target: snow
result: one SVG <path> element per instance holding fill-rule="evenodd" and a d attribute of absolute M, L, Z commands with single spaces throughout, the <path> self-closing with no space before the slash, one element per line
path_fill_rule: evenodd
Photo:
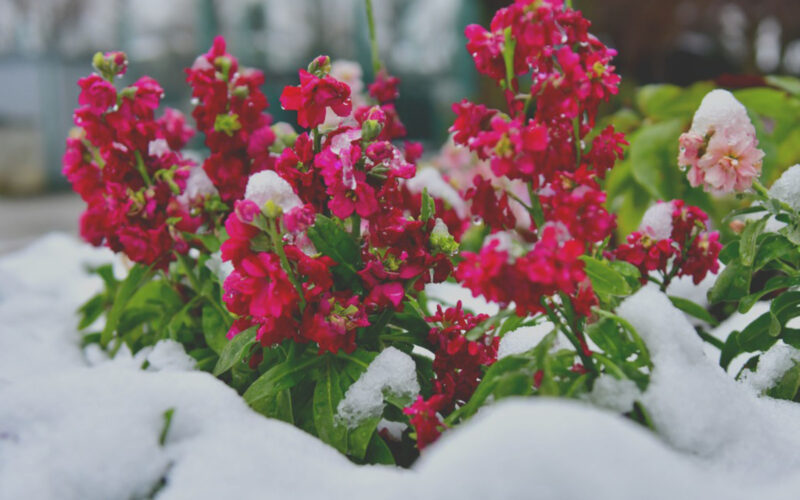
<path fill-rule="evenodd" d="M 682 313 L 671 305 L 667 297 L 648 285 L 625 301 L 617 311 L 634 326 L 648 346 L 654 367 L 650 384 L 642 399 L 659 434 L 672 447 L 698 459 L 708 473 L 727 476 L 731 490 L 762 482 L 764 486 L 782 481 L 798 482 L 800 475 L 792 477 L 800 464 L 800 435 L 795 430 L 800 414 L 800 406 L 793 403 L 758 397 L 723 371 L 703 350 L 702 341 Z M 782 495 L 787 496 L 791 490 L 786 489 Z"/>
<path fill-rule="evenodd" d="M 752 128 L 746 109 L 729 91 L 721 89 L 715 89 L 706 94 L 694 115 L 690 132 L 703 136 L 716 130 L 730 127 L 734 130 L 748 128 Z"/>
<path fill-rule="evenodd" d="M 641 393 L 636 385 L 633 381 L 625 379 L 621 380 L 607 374 L 603 374 L 595 380 L 592 391 L 588 396 L 589 401 L 600 407 L 606 408 L 619 413 L 625 413 L 631 411 L 636 400 L 640 399 Z"/>
<path fill-rule="evenodd" d="M 751 388 L 757 393 L 761 393 L 775 386 L 780 380 L 786 372 L 800 362 L 800 350 L 786 344 L 780 340 L 760 356 L 755 372 L 748 369 L 744 370 L 742 374 L 742 382 Z"/>
<path fill-rule="evenodd" d="M 384 395 L 388 394 L 402 399 L 406 399 L 410 402 L 414 396 L 419 394 L 420 388 L 416 373 L 416 366 L 412 358 L 407 354 L 393 347 L 388 347 L 381 352 L 369 365 L 365 372 L 349 387 L 337 409 L 337 416 L 350 428 L 354 428 L 367 419 L 379 416 L 384 408 Z"/>
<path fill-rule="evenodd" d="M 800 164 L 796 164 L 784 171 L 780 178 L 775 181 L 769 190 L 769 195 L 789 205 L 795 210 L 800 210 Z"/>
<path fill-rule="evenodd" d="M 643 216 L 639 229 L 646 234 L 655 239 L 667 239 L 671 237 L 672 229 L 672 214 L 674 210 L 672 202 L 659 202 L 647 209 Z"/>
<path fill-rule="evenodd" d="M 111 254 L 84 246 L 68 236 L 50 235 L 24 250 L 0 259 L 0 499 L 95 499 L 152 497 L 161 500 L 221 498 L 331 498 L 366 499 L 449 498 L 463 500 L 491 498 L 696 499 L 795 498 L 800 484 L 800 435 L 796 431 L 800 405 L 758 395 L 752 383 L 737 382 L 704 353 L 704 346 L 687 319 L 658 291 L 648 286 L 626 300 L 618 310 L 647 342 L 655 368 L 647 391 L 637 395 L 626 382 L 600 378 L 588 402 L 546 398 L 506 399 L 481 410 L 472 420 L 445 433 L 409 471 L 383 466 L 357 466 L 312 436 L 288 424 L 265 418 L 251 411 L 237 393 L 207 373 L 183 370 L 181 350 L 167 341 L 146 354 L 152 367 L 177 367 L 152 372 L 116 359 L 89 366 L 79 346 L 73 309 L 100 286 L 98 278 L 84 274 L 83 264 L 111 262 Z M 635 398 L 643 403 L 656 429 L 655 433 L 617 414 Z M 795 355 L 780 347 L 765 355 L 755 375 L 767 377 Z M 453 284 L 428 291 L 451 301 L 463 293 Z M 409 361 L 399 351 L 380 354 L 397 367 Z M 162 445 L 167 410 L 174 411 Z M 743 317 L 736 317 L 722 327 L 739 327 Z"/>
<path fill-rule="evenodd" d="M 468 208 L 466 203 L 455 188 L 444 180 L 441 174 L 437 169 L 431 167 L 427 167 L 418 170 L 415 176 L 407 181 L 406 185 L 412 193 L 421 193 L 425 188 L 431 196 L 441 199 L 453 208 L 459 217 L 464 218 L 468 215 Z"/>
<path fill-rule="evenodd" d="M 189 172 L 189 175 L 186 181 L 186 186 L 184 190 L 178 197 L 178 201 L 184 206 L 189 206 L 190 201 L 198 197 L 204 197 L 213 195 L 217 193 L 216 188 L 203 168 L 199 164 L 192 167 Z"/>
<path fill-rule="evenodd" d="M 548 334 L 553 330 L 553 324 L 547 320 L 536 325 L 523 327 L 507 333 L 501 339 L 498 348 L 498 359 L 511 355 L 523 353 L 533 348 Z"/>
<path fill-rule="evenodd" d="M 290 184 L 274 171 L 270 170 L 264 170 L 250 176 L 246 188 L 245 195 L 245 199 L 250 200 L 260 207 L 263 207 L 268 201 L 272 201 L 285 212 L 302 204 Z"/>

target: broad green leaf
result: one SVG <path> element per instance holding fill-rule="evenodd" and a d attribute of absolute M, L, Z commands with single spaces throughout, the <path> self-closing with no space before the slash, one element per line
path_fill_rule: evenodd
<path fill-rule="evenodd" d="M 353 291 L 360 292 L 363 287 L 357 273 L 361 266 L 360 248 L 351 235 L 345 231 L 343 227 L 331 218 L 318 214 L 314 225 L 308 228 L 307 234 L 319 252 L 331 258 L 339 264 L 333 268 L 333 273 L 341 278 Z"/>
<path fill-rule="evenodd" d="M 323 441 L 338 449 L 343 453 L 347 453 L 347 429 L 343 424 L 337 421 L 337 410 L 339 403 L 343 397 L 343 393 L 339 375 L 331 359 L 326 359 L 321 371 L 314 390 L 313 401 L 313 418 L 318 437 Z"/>
<path fill-rule="evenodd" d="M 719 325 L 718 323 L 705 308 L 690 300 L 681 297 L 673 296 L 669 296 L 670 301 L 672 302 L 674 306 L 684 312 L 713 326 Z"/>
<path fill-rule="evenodd" d="M 601 261 L 595 258 L 587 256 L 580 256 L 585 265 L 585 271 L 591 281 L 593 290 L 599 294 L 619 296 L 625 296 L 631 293 L 631 287 L 620 272 L 615 269 L 606 261 Z"/>
<path fill-rule="evenodd" d="M 770 388 L 766 391 L 766 394 L 774 398 L 794 401 L 800 389 L 800 364 L 796 363 L 789 370 L 785 372 L 781 378 L 774 387 Z"/>
<path fill-rule="evenodd" d="M 758 238 L 764 230 L 768 216 L 757 220 L 748 222 L 741 235 L 739 248 L 741 261 L 744 266 L 752 266 L 756 255 Z"/>
<path fill-rule="evenodd" d="M 356 428 L 349 431 L 347 436 L 348 444 L 348 450 L 347 454 L 359 460 L 363 460 L 366 455 L 368 447 L 372 437 L 376 430 L 378 423 L 382 417 L 378 416 L 364 422 Z"/>
<path fill-rule="evenodd" d="M 101 344 L 106 347 L 113 337 L 121 317 L 126 308 L 128 302 L 139 288 L 152 276 L 152 270 L 149 268 L 136 263 L 130 271 L 126 279 L 122 282 L 117 290 L 112 307 L 108 314 L 105 327 L 101 335 Z"/>
<path fill-rule="evenodd" d="M 739 304 L 738 311 L 741 313 L 745 313 L 751 309 L 753 305 L 765 295 L 774 291 L 798 285 L 800 284 L 800 279 L 796 278 L 792 278 L 785 276 L 775 276 L 767 281 L 760 291 L 746 296 L 742 298 Z"/>
<path fill-rule="evenodd" d="M 241 361 L 250 351 L 251 346 L 256 343 L 256 327 L 251 327 L 237 335 L 228 341 L 220 353 L 220 357 L 213 371 L 213 375 L 218 376 L 232 368 L 237 363 Z"/>
<path fill-rule="evenodd" d="M 636 94 L 636 104 L 645 116 L 661 120 L 671 118 L 681 118 L 688 121 L 694 113 L 705 95 L 714 88 L 712 82 L 699 82 L 687 88 L 683 88 L 668 84 L 652 84 L 641 87 Z"/>
<path fill-rule="evenodd" d="M 752 269 L 737 260 L 728 263 L 724 270 L 719 274 L 713 287 L 709 291 L 708 296 L 710 303 L 715 304 L 722 301 L 736 301 L 749 294 L 750 284 Z"/>
<path fill-rule="evenodd" d="M 81 315 L 81 319 L 78 325 L 78 330 L 83 330 L 95 322 L 102 314 L 105 310 L 106 303 L 104 294 L 96 294 L 80 307 L 79 312 Z"/>
<path fill-rule="evenodd" d="M 775 259 L 781 259 L 797 255 L 798 246 L 782 235 L 773 233 L 768 233 L 759 243 L 757 252 L 754 261 L 754 269 L 759 270 Z"/>
<path fill-rule="evenodd" d="M 254 410 L 267 416 L 272 416 L 271 411 L 274 407 L 274 399 L 280 392 L 290 388 L 309 376 L 308 370 L 324 358 L 314 354 L 310 357 L 291 358 L 274 366 L 255 380 L 242 396 L 245 400 Z"/>
<path fill-rule="evenodd" d="M 365 458 L 365 462 L 371 464 L 395 465 L 395 460 L 390 448 L 381 436 L 376 432 L 372 434 L 372 435 L 367 448 Z"/>
<path fill-rule="evenodd" d="M 630 155 L 633 176 L 642 188 L 648 192 L 653 198 L 667 200 L 679 197 L 682 191 L 684 174 L 678 169 L 677 161 L 678 149 L 678 139 L 684 127 L 685 119 L 671 119 L 667 121 L 642 126 L 631 138 Z"/>
<path fill-rule="evenodd" d="M 229 343 L 226 336 L 230 325 L 217 309 L 210 305 L 205 305 L 202 310 L 202 318 L 201 322 L 204 337 L 206 342 L 217 354 L 221 354 Z"/>

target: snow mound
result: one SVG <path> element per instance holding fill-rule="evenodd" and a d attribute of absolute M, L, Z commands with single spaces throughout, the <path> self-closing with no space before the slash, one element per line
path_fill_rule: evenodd
<path fill-rule="evenodd" d="M 410 399 L 420 393 L 420 388 L 416 373 L 416 366 L 412 358 L 407 354 L 393 347 L 388 347 L 379 354 L 369 365 L 366 371 L 348 389 L 343 400 L 339 404 L 337 410 L 338 415 L 349 428 L 357 427 L 363 421 L 380 415 L 384 407 L 384 394 L 390 394 L 397 397 Z"/>
<path fill-rule="evenodd" d="M 797 164 L 784 171 L 780 178 L 775 181 L 769 190 L 769 195 L 789 205 L 795 210 L 800 210 L 800 164 Z"/>
<path fill-rule="evenodd" d="M 763 354 L 760 357 L 755 371 L 748 370 L 744 370 L 742 374 L 742 382 L 758 393 L 763 392 L 775 386 L 787 371 L 794 367 L 798 363 L 800 363 L 800 350 L 786 344 L 781 341 L 779 341 Z"/>
<path fill-rule="evenodd" d="M 716 363 L 705 355 L 702 341 L 684 315 L 671 304 L 666 296 L 648 285 L 626 300 L 619 308 L 619 313 L 635 327 L 649 348 L 654 368 L 649 386 L 642 399 L 659 434 L 674 448 L 700 460 L 712 471 L 730 475 L 731 488 L 763 481 L 767 484 L 792 476 L 800 466 L 800 435 L 796 431 L 800 415 L 800 406 L 794 403 L 758 397 L 726 374 Z"/>
<path fill-rule="evenodd" d="M 703 344 L 685 317 L 661 292 L 647 287 L 625 301 L 619 310 L 635 327 L 650 349 L 654 365 L 651 384 L 643 394 L 634 396 L 645 406 L 655 427 L 655 433 L 619 415 L 584 402 L 539 398 L 505 400 L 481 410 L 471 421 L 444 434 L 409 471 L 383 466 L 359 467 L 312 436 L 290 425 L 255 414 L 233 390 L 207 373 L 180 370 L 183 352 L 167 342 L 146 354 L 151 364 L 180 369 L 149 371 L 115 360 L 88 367 L 79 345 L 73 309 L 100 286 L 99 279 L 83 274 L 83 264 L 111 261 L 110 253 L 91 249 L 66 236 L 51 235 L 20 252 L 0 258 L 0 440 L 0 499 L 63 499 L 154 498 L 160 500 L 199 500 L 216 498 L 381 499 L 436 498 L 466 500 L 491 498 L 698 499 L 716 498 L 793 500 L 800 485 L 800 405 L 761 396 L 723 371 L 704 352 Z M 600 378 L 593 395 L 617 412 L 627 408 L 634 392 L 623 382 Z M 776 349 L 759 369 L 778 366 L 786 357 Z M 391 352 L 380 355 L 398 365 L 411 361 Z M 458 289 L 439 289 L 442 298 L 455 299 Z"/>
<path fill-rule="evenodd" d="M 519 328 L 513 331 L 506 333 L 501 339 L 499 343 L 497 355 L 498 359 L 511 355 L 523 353 L 533 348 L 548 334 L 553 330 L 553 325 L 549 320 L 533 326 Z"/>

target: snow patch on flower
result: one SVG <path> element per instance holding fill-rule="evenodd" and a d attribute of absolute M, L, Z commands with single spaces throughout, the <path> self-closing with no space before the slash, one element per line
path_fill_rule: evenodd
<path fill-rule="evenodd" d="M 301 200 L 295 193 L 291 185 L 273 170 L 266 170 L 251 175 L 246 186 L 245 199 L 252 201 L 261 208 L 269 201 L 271 201 L 280 207 L 285 212 L 302 204 Z"/>
<path fill-rule="evenodd" d="M 220 250 L 210 255 L 210 258 L 206 261 L 205 265 L 210 271 L 216 275 L 220 283 L 224 283 L 228 276 L 233 272 L 234 268 L 233 263 L 229 261 L 223 261 Z"/>
<path fill-rule="evenodd" d="M 370 364 L 366 371 L 348 389 L 343 400 L 339 404 L 337 410 L 338 415 L 349 428 L 357 427 L 364 420 L 378 416 L 382 413 L 384 406 L 384 394 L 402 398 L 410 398 L 418 394 L 420 389 L 416 373 L 416 365 L 410 356 L 393 347 L 389 347 L 381 352 Z"/>
<path fill-rule="evenodd" d="M 408 425 L 402 422 L 390 421 L 382 418 L 377 425 L 377 431 L 381 433 L 385 432 L 391 440 L 398 442 L 401 441 L 403 432 L 408 428 Z"/>
<path fill-rule="evenodd" d="M 148 143 L 148 155 L 159 158 L 164 155 L 170 152 L 171 150 L 166 140 L 161 138 L 153 140 Z"/>
<path fill-rule="evenodd" d="M 752 127 L 746 108 L 729 91 L 721 89 L 714 89 L 704 97 L 694 115 L 690 132 L 703 136 L 714 131 L 727 128 L 743 128 Z"/>
<path fill-rule="evenodd" d="M 188 206 L 191 200 L 198 198 L 203 198 L 217 194 L 217 190 L 205 171 L 202 167 L 198 165 L 191 168 L 186 182 L 186 186 L 182 193 L 178 197 L 178 201 L 184 206 Z"/>
<path fill-rule="evenodd" d="M 670 238 L 673 227 L 672 221 L 673 217 L 674 207 L 672 202 L 660 202 L 648 208 L 643 217 L 639 227 L 639 230 L 654 239 L 659 240 Z"/>
<path fill-rule="evenodd" d="M 437 169 L 429 167 L 418 170 L 416 175 L 407 181 L 406 185 L 411 192 L 416 194 L 420 193 L 427 188 L 428 193 L 435 198 L 440 198 L 452 207 L 460 218 L 465 218 L 468 214 L 468 208 L 466 203 L 453 186 L 447 183 Z"/>

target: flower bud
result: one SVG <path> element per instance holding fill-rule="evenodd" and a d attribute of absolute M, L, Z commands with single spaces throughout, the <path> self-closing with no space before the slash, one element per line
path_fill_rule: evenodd
<path fill-rule="evenodd" d="M 445 223 L 439 218 L 437 218 L 430 237 L 430 244 L 432 249 L 441 253 L 452 255 L 458 251 L 459 245 L 449 231 Z"/>
<path fill-rule="evenodd" d="M 93 67 L 100 73 L 102 77 L 108 81 L 113 81 L 114 77 L 124 75 L 127 69 L 128 62 L 125 52 L 110 52 L 104 53 L 98 52 L 93 56 L 92 63 Z"/>
<path fill-rule="evenodd" d="M 316 57 L 307 67 L 308 72 L 313 74 L 321 78 L 329 74 L 331 70 L 331 66 L 330 57 L 323 55 Z"/>
<path fill-rule="evenodd" d="M 383 129 L 383 125 L 377 120 L 371 120 L 369 119 L 364 121 L 361 128 L 362 132 L 362 139 L 365 141 L 371 141 L 378 137 Z"/>
<path fill-rule="evenodd" d="M 264 204 L 262 212 L 269 218 L 273 219 L 279 217 L 283 212 L 282 208 L 271 199 Z"/>

